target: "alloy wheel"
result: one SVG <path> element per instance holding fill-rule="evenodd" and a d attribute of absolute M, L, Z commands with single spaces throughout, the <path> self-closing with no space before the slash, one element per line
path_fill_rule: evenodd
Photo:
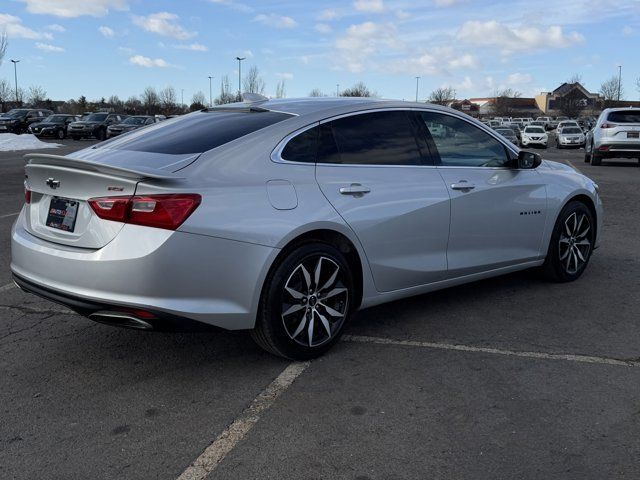
<path fill-rule="evenodd" d="M 345 282 L 345 274 L 337 263 L 328 257 L 320 255 L 315 255 L 304 260 L 294 269 L 284 286 L 281 316 L 287 335 L 297 343 L 306 347 L 317 347 L 331 340 L 340 330 L 348 311 L 349 291 Z"/>
<path fill-rule="evenodd" d="M 559 260 L 566 273 L 573 275 L 580 271 L 580 270 L 588 260 L 591 250 L 591 225 L 588 216 L 582 212 L 572 212 L 566 219 L 559 238 Z"/>

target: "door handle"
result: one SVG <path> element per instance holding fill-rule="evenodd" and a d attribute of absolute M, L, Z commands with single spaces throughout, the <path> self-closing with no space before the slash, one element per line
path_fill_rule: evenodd
<path fill-rule="evenodd" d="M 344 195 L 355 195 L 353 196 L 363 195 L 368 193 L 372 190 L 370 188 L 357 183 L 353 183 L 347 187 L 341 187 L 339 190 L 340 193 Z"/>
<path fill-rule="evenodd" d="M 457 183 L 455 183 L 451 184 L 451 189 L 456 190 L 467 191 L 471 190 L 475 188 L 475 185 L 469 183 L 465 180 L 461 180 Z"/>

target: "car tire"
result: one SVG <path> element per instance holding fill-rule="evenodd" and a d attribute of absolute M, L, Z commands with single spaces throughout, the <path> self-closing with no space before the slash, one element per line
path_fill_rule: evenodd
<path fill-rule="evenodd" d="M 58 130 L 56 135 L 58 139 L 63 140 L 66 136 L 65 131 L 61 129 L 59 130 Z"/>
<path fill-rule="evenodd" d="M 577 201 L 570 201 L 562 210 L 557 219 L 552 233 L 545 260 L 542 269 L 548 279 L 557 282 L 569 282 L 578 279 L 586 268 L 590 259 L 595 241 L 595 220 L 591 211 L 584 203 Z"/>
<path fill-rule="evenodd" d="M 106 131 L 103 129 L 101 129 L 97 132 L 96 137 L 97 139 L 101 141 L 104 141 L 106 138 Z"/>
<path fill-rule="evenodd" d="M 597 152 L 592 150 L 591 155 L 591 165 L 597 166 L 601 165 L 602 161 L 602 155 L 598 154 Z"/>
<path fill-rule="evenodd" d="M 354 300 L 353 277 L 350 267 L 342 253 L 333 246 L 322 243 L 307 243 L 296 248 L 274 266 L 267 277 L 262 293 L 255 327 L 251 332 L 251 336 L 258 345 L 272 354 L 294 360 L 306 360 L 320 356 L 330 349 L 339 339 L 351 313 Z"/>

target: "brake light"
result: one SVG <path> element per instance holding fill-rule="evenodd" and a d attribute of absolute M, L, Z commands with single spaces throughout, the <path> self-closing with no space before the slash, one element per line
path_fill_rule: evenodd
<path fill-rule="evenodd" d="M 609 145 L 603 145 L 598 148 L 599 151 L 609 151 L 610 147 Z"/>
<path fill-rule="evenodd" d="M 108 220 L 151 227 L 175 230 L 188 218 L 199 205 L 201 201 L 201 196 L 197 194 L 164 194 L 156 195 L 125 197 L 105 197 L 89 199 L 88 202 L 98 217 Z"/>
<path fill-rule="evenodd" d="M 31 191 L 27 186 L 25 181 L 24 187 L 24 191 L 25 203 L 30 205 L 31 201 L 32 192 Z"/>
<path fill-rule="evenodd" d="M 604 129 L 615 128 L 619 125 L 611 123 L 610 123 L 603 123 L 600 128 Z"/>

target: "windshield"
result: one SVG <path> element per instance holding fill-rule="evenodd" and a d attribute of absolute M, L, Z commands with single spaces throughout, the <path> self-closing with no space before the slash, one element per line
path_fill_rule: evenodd
<path fill-rule="evenodd" d="M 526 127 L 525 129 L 525 133 L 544 133 L 544 129 L 540 127 L 535 127 Z"/>
<path fill-rule="evenodd" d="M 495 129 L 497 130 L 495 131 L 504 136 L 504 135 L 509 136 L 513 136 L 514 134 L 512 130 L 508 129 Z"/>
<path fill-rule="evenodd" d="M 580 128 L 576 127 L 567 127 L 563 128 L 561 133 L 564 135 L 569 134 L 581 134 L 582 132 L 582 130 Z"/>
<path fill-rule="evenodd" d="M 28 110 L 24 109 L 13 109 L 11 110 L 5 114 L 5 116 L 13 118 L 19 117 L 23 116 L 27 114 Z"/>
<path fill-rule="evenodd" d="M 146 117 L 128 117 L 127 119 L 120 123 L 130 125 L 142 125 L 146 121 Z"/>
<path fill-rule="evenodd" d="M 92 114 L 88 115 L 86 118 L 82 119 L 89 122 L 101 122 L 105 120 L 107 118 L 108 114 L 104 113 L 103 114 L 97 113 L 99 114 Z"/>
<path fill-rule="evenodd" d="M 185 154 L 201 153 L 215 148 L 256 131 L 292 117 L 292 115 L 280 112 L 243 110 L 237 111 L 224 110 L 201 112 L 176 119 L 159 123 L 108 143 L 104 148 L 176 155 Z"/>
<path fill-rule="evenodd" d="M 47 117 L 42 121 L 45 123 L 64 123 L 67 117 L 63 115 L 52 115 Z"/>
<path fill-rule="evenodd" d="M 640 110 L 629 110 L 627 111 L 621 111 L 613 112 L 609 113 L 608 118 L 609 121 L 617 123 L 640 123 Z"/>

